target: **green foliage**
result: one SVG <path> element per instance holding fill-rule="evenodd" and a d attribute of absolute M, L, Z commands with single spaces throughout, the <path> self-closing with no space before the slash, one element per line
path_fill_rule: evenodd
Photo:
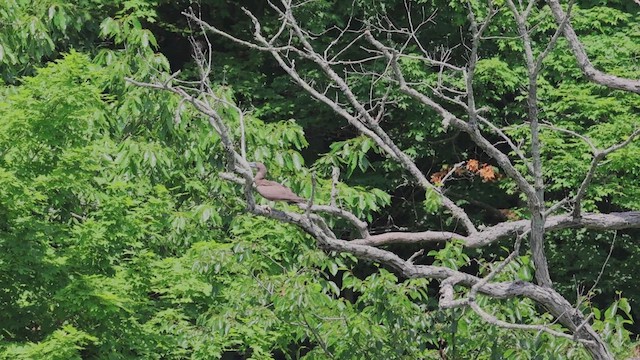
<path fill-rule="evenodd" d="M 629 356 L 628 345 L 631 341 L 631 334 L 625 327 L 633 323 L 631 312 L 631 307 L 627 298 L 620 297 L 607 308 L 603 313 L 596 308 L 593 308 L 594 318 L 594 330 L 601 332 L 605 338 L 615 351 L 617 356 Z"/>
<path fill-rule="evenodd" d="M 345 177 L 349 178 L 357 168 L 362 172 L 366 172 L 371 165 L 367 157 L 367 153 L 372 149 L 379 153 L 375 144 L 370 138 L 364 136 L 360 136 L 345 141 L 335 142 L 330 146 L 330 152 L 324 155 L 315 162 L 314 166 L 327 175 L 331 174 L 332 167 L 340 167 L 345 166 L 347 171 Z"/>
<path fill-rule="evenodd" d="M 4 353 L 0 355 L 4 359 L 22 359 L 63 360 L 69 360 L 82 359 L 81 350 L 88 344 L 96 342 L 98 339 L 69 325 L 67 325 L 55 331 L 40 343 L 31 343 L 23 345 L 12 345 L 7 348 Z"/>
<path fill-rule="evenodd" d="M 128 85 L 123 78 L 152 79 L 169 70 L 169 60 L 156 52 L 176 37 L 169 31 L 188 32 L 168 20 L 178 5 L 148 1 L 76 1 L 66 2 L 6 0 L 0 5 L 0 48 L 0 70 L 7 85 L 0 92 L 0 308 L 0 359 L 213 359 L 231 356 L 254 359 L 367 359 L 442 358 L 515 359 L 585 358 L 584 348 L 563 339 L 491 327 L 469 310 L 437 310 L 436 284 L 423 279 L 402 279 L 376 264 L 364 263 L 347 254 L 324 253 L 305 233 L 290 225 L 245 214 L 240 187 L 216 176 L 226 166 L 220 140 L 203 117 L 171 95 Z M 225 101 L 215 104 L 239 146 L 241 115 L 233 104 L 256 105 L 255 112 L 243 115 L 248 157 L 268 164 L 270 178 L 286 184 L 303 196 L 311 195 L 311 176 L 317 177 L 315 203 L 330 202 L 332 166 L 342 169 L 338 188 L 338 204 L 385 231 L 392 226 L 452 228 L 456 225 L 442 222 L 438 194 L 416 190 L 396 164 L 383 158 L 373 141 L 344 130 L 333 114 L 306 98 L 263 55 L 246 55 L 227 43 L 215 43 L 215 61 L 225 70 L 214 73 L 217 94 Z M 540 92 L 543 120 L 589 136 L 600 149 L 625 139 L 638 124 L 634 114 L 640 106 L 637 96 L 614 92 L 613 96 L 596 85 L 586 84 L 563 40 L 545 63 Z M 485 156 L 460 134 L 445 134 L 439 118 L 404 95 L 386 89 L 387 84 L 353 76 L 348 80 L 360 97 L 388 95 L 393 102 L 380 123 L 424 171 Z M 500 127 L 516 124 L 524 117 L 522 88 L 525 78 L 518 39 L 510 39 L 514 25 L 506 12 L 499 13 L 488 32 L 502 36 L 485 44 L 476 72 L 477 101 Z M 627 356 L 633 339 L 631 306 L 640 296 L 633 276 L 638 270 L 636 234 L 624 233 L 597 288 L 580 301 L 585 313 L 594 313 L 594 328 L 602 332 L 618 357 Z M 609 1 L 613 6 L 578 4 L 572 19 L 597 67 L 636 79 L 640 69 L 626 60 L 638 57 L 638 20 L 621 2 Z M 592 285 L 608 251 L 608 236 L 570 232 L 548 235 L 553 275 L 562 293 L 575 294 L 575 283 Z M 590 211 L 640 207 L 638 143 L 612 155 L 599 169 L 584 205 Z M 543 135 L 548 201 L 561 199 L 581 181 L 590 160 L 587 145 L 569 135 L 545 130 Z M 488 274 L 509 250 L 470 252 L 455 240 L 427 254 L 428 264 Z M 468 27 L 465 1 L 417 1 L 440 9 L 437 27 L 425 39 L 432 49 L 457 44 L 459 39 L 442 35 Z M 486 198 L 488 202 L 522 212 L 513 184 L 503 179 L 500 187 L 467 179 L 448 186 L 468 206 L 466 199 Z M 503 321 L 546 325 L 553 320 L 530 301 L 518 299 L 496 300 L 478 296 L 479 304 Z M 319 33 L 329 26 L 345 24 L 350 2 L 316 1 L 296 10 L 304 24 Z M 387 13 L 402 24 L 405 9 L 402 1 L 356 1 L 355 18 L 369 19 Z M 402 58 L 403 71 L 429 94 L 439 72 L 416 59 Z M 509 264 L 496 280 L 532 280 L 533 267 L 525 254 Z M 533 9 L 538 21 L 533 35 L 536 54 L 555 28 L 547 8 Z M 206 3 L 231 27 L 242 32 L 250 27 L 223 1 Z M 310 81 L 324 82 L 318 70 L 302 63 L 298 67 Z M 345 234 L 354 230 L 344 220 L 328 218 L 332 226 Z M 515 126 L 508 132 L 526 146 L 526 128 Z M 461 77 L 445 72 L 444 82 L 454 88 L 461 88 Z M 479 19 L 486 17 L 484 2 L 471 2 Z M 278 19 L 265 19 L 265 31 L 276 31 Z M 246 6 L 259 11 L 264 2 L 249 1 Z M 332 36 L 316 39 L 326 46 Z M 454 59 L 466 54 L 455 50 Z"/>
<path fill-rule="evenodd" d="M 63 52 L 75 49 L 94 49 L 99 39 L 99 33 L 98 24 L 109 10 L 120 5 L 121 1 L 69 1 L 63 2 L 52 0 L 27 1 L 23 0 L 3 0 L 0 4 L 0 23 L 4 24 L 0 32 L 0 71 L 3 80 L 9 83 L 14 83 L 22 76 L 31 74 L 36 67 L 58 57 Z"/>
<path fill-rule="evenodd" d="M 123 98 L 102 96 L 102 85 L 109 84 L 113 69 L 94 66 L 85 55 L 73 53 L 39 72 L 3 100 L 1 151 L 2 213 L 2 280 L 3 332 L 3 356 L 30 358 L 80 358 L 80 352 L 88 358 L 181 358 L 221 354 L 227 351 L 251 352 L 254 358 L 269 358 L 274 350 L 289 351 L 290 343 L 320 341 L 315 335 L 318 311 L 324 307 L 327 317 L 338 317 L 348 302 L 338 298 L 341 291 L 334 282 L 326 280 L 318 287 L 317 269 L 334 269 L 336 263 L 320 253 L 297 230 L 281 224 L 244 216 L 229 217 L 238 206 L 237 189 L 211 175 L 222 165 L 219 141 L 208 126 L 185 110 L 178 123 L 162 122 L 141 127 L 123 116 L 140 116 L 142 107 L 173 116 L 172 112 L 142 101 L 130 106 L 127 92 Z M 300 185 L 310 183 L 299 152 L 294 151 L 306 145 L 302 132 L 290 122 L 266 124 L 252 117 L 246 117 L 247 143 L 258 160 L 280 154 L 271 168 L 274 176 L 298 171 Z M 339 185 L 345 206 L 365 217 L 390 201 L 383 191 Z M 290 301 L 278 303 L 279 296 L 268 291 L 246 298 L 246 288 L 257 289 L 266 281 L 287 289 L 286 299 L 296 299 L 297 317 L 286 319 L 291 312 Z M 350 350 L 337 340 L 346 333 L 332 334 L 336 354 Z M 318 195 L 327 199 L 331 182 L 324 180 Z M 239 120 L 232 112 L 222 109 L 232 123 Z M 379 344 L 386 344 L 384 331 L 378 330 Z M 218 323 L 224 336 L 211 336 Z M 314 324 L 300 330 L 299 322 L 305 320 Z M 344 328 L 333 322 L 328 328 L 337 331 Z M 271 141 L 273 133 L 279 135 L 280 143 Z M 174 101 L 166 101 L 164 107 L 177 106 Z M 269 304 L 280 304 L 273 314 Z M 48 355 L 56 346 L 61 352 Z M 355 308 L 350 316 L 358 317 Z"/>
<path fill-rule="evenodd" d="M 461 267 L 468 264 L 471 261 L 468 255 L 464 253 L 464 244 L 460 241 L 452 241 L 446 243 L 444 248 L 440 250 L 432 250 L 427 254 L 435 258 L 434 265 L 444 266 L 452 269 L 457 270 Z"/>
<path fill-rule="evenodd" d="M 431 214 L 435 214 L 441 207 L 441 198 L 439 194 L 434 190 L 429 189 L 425 193 L 425 200 L 423 201 L 423 205 L 427 213 Z"/>
<path fill-rule="evenodd" d="M 478 61 L 475 76 L 476 81 L 479 86 L 478 90 L 486 92 L 485 98 L 493 101 L 497 101 L 507 94 L 513 93 L 518 91 L 518 87 L 523 81 L 523 76 L 510 68 L 508 63 L 495 57 L 488 59 L 482 59 Z"/>

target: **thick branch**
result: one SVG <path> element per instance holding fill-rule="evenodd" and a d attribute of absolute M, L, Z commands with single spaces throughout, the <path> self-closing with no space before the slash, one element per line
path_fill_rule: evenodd
<path fill-rule="evenodd" d="M 640 80 L 629 79 L 616 76 L 605 73 L 595 68 L 590 61 L 582 44 L 570 23 L 568 23 L 563 26 L 564 35 L 568 42 L 569 46 L 575 57 L 580 68 L 585 76 L 591 81 L 610 88 L 628 91 L 640 94 Z M 547 0 L 553 15 L 557 23 L 561 26 L 567 17 L 558 0 Z"/>
<path fill-rule="evenodd" d="M 518 10 L 512 0 L 507 0 L 507 4 L 514 16 L 524 49 L 529 81 L 527 94 L 528 116 L 530 124 L 531 142 L 531 150 L 535 195 L 527 197 L 531 218 L 530 246 L 536 271 L 535 275 L 539 284 L 549 287 L 552 285 L 544 248 L 545 214 L 544 191 L 544 182 L 542 166 L 540 131 L 538 116 L 537 78 L 540 70 L 533 54 L 532 44 L 527 23 L 527 17 L 530 11 L 533 0 L 531 0 L 526 11 L 522 15 Z M 539 63 L 543 60 L 544 51 L 540 56 Z"/>
<path fill-rule="evenodd" d="M 500 240 L 513 237 L 530 229 L 531 220 L 520 220 L 511 222 L 504 222 L 467 236 L 455 233 L 442 231 L 406 232 L 391 232 L 372 235 L 368 237 L 351 241 L 352 243 L 361 245 L 378 246 L 408 244 L 437 243 L 459 239 L 468 247 L 475 248 L 484 246 Z M 570 214 L 551 216 L 547 217 L 545 224 L 545 232 L 550 232 L 572 228 L 582 228 L 594 230 L 614 230 L 640 228 L 640 211 L 631 211 L 607 214 L 593 213 L 584 214 L 579 218 L 575 218 Z"/>

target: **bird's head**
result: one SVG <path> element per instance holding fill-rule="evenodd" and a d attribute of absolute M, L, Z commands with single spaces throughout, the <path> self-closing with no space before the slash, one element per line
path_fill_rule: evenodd
<path fill-rule="evenodd" d="M 255 179 L 263 179 L 267 172 L 266 166 L 262 163 L 258 162 L 250 162 L 249 165 L 252 168 L 254 168 L 258 169 Z"/>

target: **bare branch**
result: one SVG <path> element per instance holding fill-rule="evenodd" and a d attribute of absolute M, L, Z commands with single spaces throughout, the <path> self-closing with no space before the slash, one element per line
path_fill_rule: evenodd
<path fill-rule="evenodd" d="M 394 73 L 401 91 L 414 98 L 437 112 L 443 119 L 443 126 L 447 126 L 450 124 L 470 135 L 473 141 L 485 151 L 489 155 L 497 161 L 499 166 L 512 178 L 514 179 L 519 189 L 525 193 L 530 198 L 535 198 L 535 190 L 527 181 L 525 177 L 515 168 L 507 156 L 501 152 L 479 133 L 476 128 L 461 120 L 441 106 L 425 95 L 409 86 L 406 82 L 398 63 L 395 50 L 386 46 L 374 38 L 369 31 L 365 31 L 365 35 L 370 42 L 385 54 Z"/>
<path fill-rule="evenodd" d="M 589 80 L 601 85 L 614 89 L 619 89 L 640 94 L 640 80 L 624 78 L 605 73 L 595 68 L 590 61 L 586 52 L 569 21 L 563 27 L 563 33 L 568 42 L 569 46 L 575 57 L 579 66 L 583 73 Z M 555 19 L 558 24 L 562 24 L 567 17 L 558 0 L 546 0 Z"/>
<path fill-rule="evenodd" d="M 325 73 L 338 87 L 347 98 L 352 106 L 356 109 L 358 116 L 354 116 L 336 102 L 321 94 L 301 78 L 292 66 L 287 65 L 278 50 L 268 49 L 266 40 L 261 34 L 259 21 L 249 11 L 244 12 L 252 19 L 255 28 L 254 35 L 259 42 L 265 45 L 264 49 L 270 52 L 283 69 L 301 86 L 314 97 L 322 101 L 343 117 L 361 132 L 374 140 L 379 147 L 387 154 L 401 163 L 417 180 L 419 185 L 427 189 L 438 190 L 427 180 L 424 175 L 407 155 L 403 153 L 380 127 L 351 90 L 347 84 L 315 51 L 291 14 L 290 9 L 280 12 L 287 20 L 307 52 L 307 57 L 319 66 Z M 442 194 L 440 194 L 443 206 L 449 210 L 459 220 L 469 233 L 476 232 L 475 227 L 465 212 L 452 201 Z M 364 119 L 364 123 L 358 120 L 360 118 Z"/>
<path fill-rule="evenodd" d="M 528 7 L 523 13 L 519 12 L 512 0 L 506 0 L 507 5 L 512 11 L 522 42 L 528 74 L 528 89 L 527 94 L 528 116 L 530 124 L 532 165 L 533 169 L 534 194 L 527 194 L 527 201 L 531 215 L 531 222 L 530 243 L 532 256 L 536 271 L 535 275 L 538 283 L 544 286 L 551 287 L 552 283 L 549 272 L 544 246 L 545 216 L 544 187 L 544 180 L 542 168 L 542 162 L 540 132 L 538 113 L 537 78 L 539 73 L 533 53 L 527 22 L 527 18 L 535 0 L 530 0 Z"/>
<path fill-rule="evenodd" d="M 417 232 L 413 233 L 409 232 L 390 232 L 373 235 L 360 239 L 351 241 L 352 243 L 378 247 L 386 245 L 397 244 L 431 243 L 430 242 L 434 243 L 450 241 L 456 239 L 460 239 L 468 243 L 466 236 L 450 232 L 440 231 L 426 231 L 422 232 Z"/>
<path fill-rule="evenodd" d="M 573 200 L 574 205 L 573 214 L 574 217 L 580 217 L 581 213 L 581 202 L 595 174 L 597 167 L 604 158 L 610 154 L 628 145 L 640 135 L 640 128 L 634 131 L 625 141 L 611 146 L 604 150 L 595 150 L 590 167 L 577 192 Z"/>
<path fill-rule="evenodd" d="M 366 222 L 360 220 L 352 213 L 346 210 L 332 206 L 324 205 L 312 205 L 309 211 L 317 212 L 321 212 L 337 216 L 346 220 L 353 224 L 359 232 L 361 237 L 367 238 L 369 237 L 368 226 Z M 309 210 L 308 204 L 298 204 L 302 209 Z"/>
<path fill-rule="evenodd" d="M 424 254 L 424 249 L 421 249 L 413 254 L 408 260 L 407 258 L 407 263 L 412 264 L 413 264 L 416 258 Z"/>
<path fill-rule="evenodd" d="M 573 136 L 578 138 L 585 142 L 590 148 L 593 155 L 594 154 L 595 155 L 598 151 L 597 147 L 595 145 L 592 140 L 588 137 L 571 130 L 555 126 L 551 124 L 547 123 L 543 123 L 539 125 L 542 127 L 552 129 L 550 130 L 566 133 Z"/>
<path fill-rule="evenodd" d="M 233 162 L 233 170 L 243 175 L 245 180 L 244 191 L 249 211 L 255 207 L 255 200 L 252 193 L 253 175 L 248 163 L 244 158 L 234 150 L 234 145 L 227 127 L 220 116 L 208 103 L 197 98 L 191 95 L 181 88 L 171 86 L 169 80 L 158 84 L 137 81 L 129 78 L 125 78 L 126 81 L 135 85 L 148 88 L 172 92 L 191 104 L 198 111 L 207 116 L 209 123 L 216 131 L 219 135 L 224 149 L 227 155 L 228 160 Z M 212 93 L 207 95 L 213 96 Z"/>
<path fill-rule="evenodd" d="M 615 144 L 604 150 L 603 149 L 604 156 L 606 156 L 613 152 L 614 152 L 626 146 L 635 140 L 639 135 L 640 137 L 640 128 L 637 128 L 629 136 L 626 140 L 620 143 L 616 144 Z"/>
<path fill-rule="evenodd" d="M 582 199 L 586 194 L 588 188 L 596 171 L 597 167 L 600 162 L 604 157 L 603 152 L 596 152 L 592 159 L 589 169 L 582 182 L 573 200 L 574 207 L 572 213 L 574 218 L 580 217 L 581 211 L 581 203 Z"/>
<path fill-rule="evenodd" d="M 261 46 L 257 44 L 252 43 L 248 41 L 242 40 L 216 28 L 207 23 L 203 21 L 191 11 L 186 11 L 181 14 L 195 22 L 214 34 L 219 35 L 231 41 L 244 46 L 255 50 L 264 51 L 293 51 L 299 54 L 303 53 L 298 49 L 292 46 L 275 47 L 267 42 L 267 46 Z"/>
<path fill-rule="evenodd" d="M 567 10 L 566 16 L 564 18 L 559 24 L 554 34 L 548 43 L 544 51 L 537 56 L 535 67 L 536 72 L 540 71 L 542 64 L 544 60 L 548 55 L 555 47 L 560 36 L 563 32 L 565 27 L 570 20 L 570 15 L 574 0 L 570 0 Z"/>
<path fill-rule="evenodd" d="M 504 139 L 505 141 L 510 147 L 518 157 L 526 166 L 530 174 L 533 174 L 533 168 L 531 163 L 524 154 L 519 147 L 515 145 L 510 137 L 505 134 L 502 130 L 486 119 L 482 116 L 478 116 L 478 118 L 482 123 L 486 125 L 494 132 Z"/>
<path fill-rule="evenodd" d="M 472 42 L 471 51 L 467 65 L 466 71 L 463 72 L 466 84 L 467 108 L 469 119 L 469 123 L 472 128 L 476 128 L 478 112 L 476 108 L 473 81 L 474 81 L 475 71 L 478 60 L 478 52 L 483 33 L 489 25 L 491 18 L 498 12 L 493 9 L 492 3 L 490 1 L 490 7 L 489 14 L 482 25 L 480 27 L 476 19 L 471 2 L 467 0 L 468 16 L 471 24 L 470 26 L 472 37 Z"/>
<path fill-rule="evenodd" d="M 311 191 L 311 195 L 306 205 L 306 216 L 309 217 L 313 206 L 313 203 L 315 196 L 317 182 L 316 179 L 315 172 L 313 172 L 311 176 L 311 184 L 312 186 Z"/>
<path fill-rule="evenodd" d="M 617 236 L 617 231 L 616 231 L 613 238 L 608 254 L 604 261 L 596 279 L 590 289 L 586 292 L 587 296 L 591 294 L 598 284 L 600 280 L 611 257 L 615 244 Z"/>
<path fill-rule="evenodd" d="M 513 251 L 496 267 L 487 275 L 480 281 L 472 286 L 469 293 L 468 297 L 471 301 L 475 301 L 476 294 L 480 288 L 492 280 L 496 276 L 510 263 L 518 256 L 519 256 L 521 243 L 523 238 L 527 235 L 525 231 L 525 233 L 518 235 L 515 242 Z"/>
<path fill-rule="evenodd" d="M 519 221 L 504 222 L 467 236 L 457 233 L 441 231 L 407 232 L 390 232 L 372 235 L 364 238 L 350 241 L 351 243 L 378 247 L 389 245 L 436 243 L 457 240 L 462 241 L 465 246 L 473 248 L 482 247 L 500 240 L 516 236 L 520 233 L 528 233 L 531 224 L 530 220 L 517 220 Z M 547 217 L 545 223 L 545 232 L 550 232 L 572 228 L 582 228 L 596 230 L 614 230 L 640 228 L 640 211 L 632 211 L 609 214 L 591 213 L 582 215 L 578 220 L 570 214 L 559 215 Z"/>
<path fill-rule="evenodd" d="M 485 311 L 474 301 L 470 301 L 469 306 L 484 320 L 489 323 L 503 328 L 520 330 L 545 332 L 557 337 L 564 338 L 571 340 L 578 341 L 587 344 L 594 345 L 593 341 L 585 340 L 580 339 L 571 335 L 553 330 L 546 326 L 542 325 L 533 325 L 510 323 L 501 320 Z"/>
<path fill-rule="evenodd" d="M 589 323 L 590 320 L 594 317 L 594 313 L 590 313 L 585 319 L 576 329 L 574 333 L 573 338 L 574 342 L 576 340 L 579 333 L 582 328 Z"/>
<path fill-rule="evenodd" d="M 445 182 L 462 166 L 467 162 L 465 161 L 464 161 L 454 164 L 444 177 L 440 180 L 441 183 L 444 187 Z M 442 188 L 438 188 L 439 191 L 442 192 Z"/>
<path fill-rule="evenodd" d="M 294 213 L 275 211 L 268 212 L 257 207 L 253 212 L 259 215 L 273 218 L 286 222 L 296 224 L 316 238 L 325 248 L 337 251 L 350 253 L 362 259 L 366 259 L 382 263 L 389 266 L 408 278 L 422 277 L 443 280 L 443 284 L 448 284 L 453 294 L 453 285 L 449 279 L 456 279 L 453 283 L 468 287 L 472 286 L 482 280 L 476 277 L 444 267 L 425 265 L 415 265 L 400 258 L 391 252 L 352 242 L 328 238 L 318 231 L 314 225 L 306 221 L 306 217 Z M 565 299 L 551 288 L 538 286 L 533 284 L 521 281 L 513 282 L 489 283 L 479 288 L 478 292 L 495 298 L 502 299 L 520 296 L 530 298 L 547 308 L 564 325 L 572 332 L 578 329 L 580 334 L 579 341 L 584 344 L 594 353 L 610 354 L 604 345 L 590 327 L 584 323 L 584 316 L 577 310 L 573 309 Z M 534 330 L 524 324 L 524 327 L 516 326 L 516 328 L 526 330 Z M 472 305 L 467 300 L 463 300 L 459 306 Z M 563 332 L 554 335 L 566 337 Z M 442 301 L 440 306 L 446 305 Z M 578 328 L 581 324 L 582 328 Z"/>

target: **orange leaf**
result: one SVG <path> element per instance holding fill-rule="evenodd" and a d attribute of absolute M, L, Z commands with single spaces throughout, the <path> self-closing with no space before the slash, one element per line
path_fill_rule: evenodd
<path fill-rule="evenodd" d="M 447 173 L 447 171 L 440 171 L 432 174 L 430 178 L 432 183 L 436 185 L 441 185 L 442 179 Z"/>
<path fill-rule="evenodd" d="M 518 214 L 514 211 L 510 209 L 498 209 L 499 212 L 506 218 L 510 221 L 512 221 L 519 220 L 520 218 Z"/>
<path fill-rule="evenodd" d="M 483 179 L 484 182 L 492 181 L 496 179 L 496 175 L 494 170 L 493 167 L 487 164 L 484 164 L 480 169 L 478 172 L 479 176 Z"/>
<path fill-rule="evenodd" d="M 470 172 L 474 172 L 478 171 L 479 167 L 479 163 L 478 160 L 472 159 L 467 161 L 466 167 Z"/>

